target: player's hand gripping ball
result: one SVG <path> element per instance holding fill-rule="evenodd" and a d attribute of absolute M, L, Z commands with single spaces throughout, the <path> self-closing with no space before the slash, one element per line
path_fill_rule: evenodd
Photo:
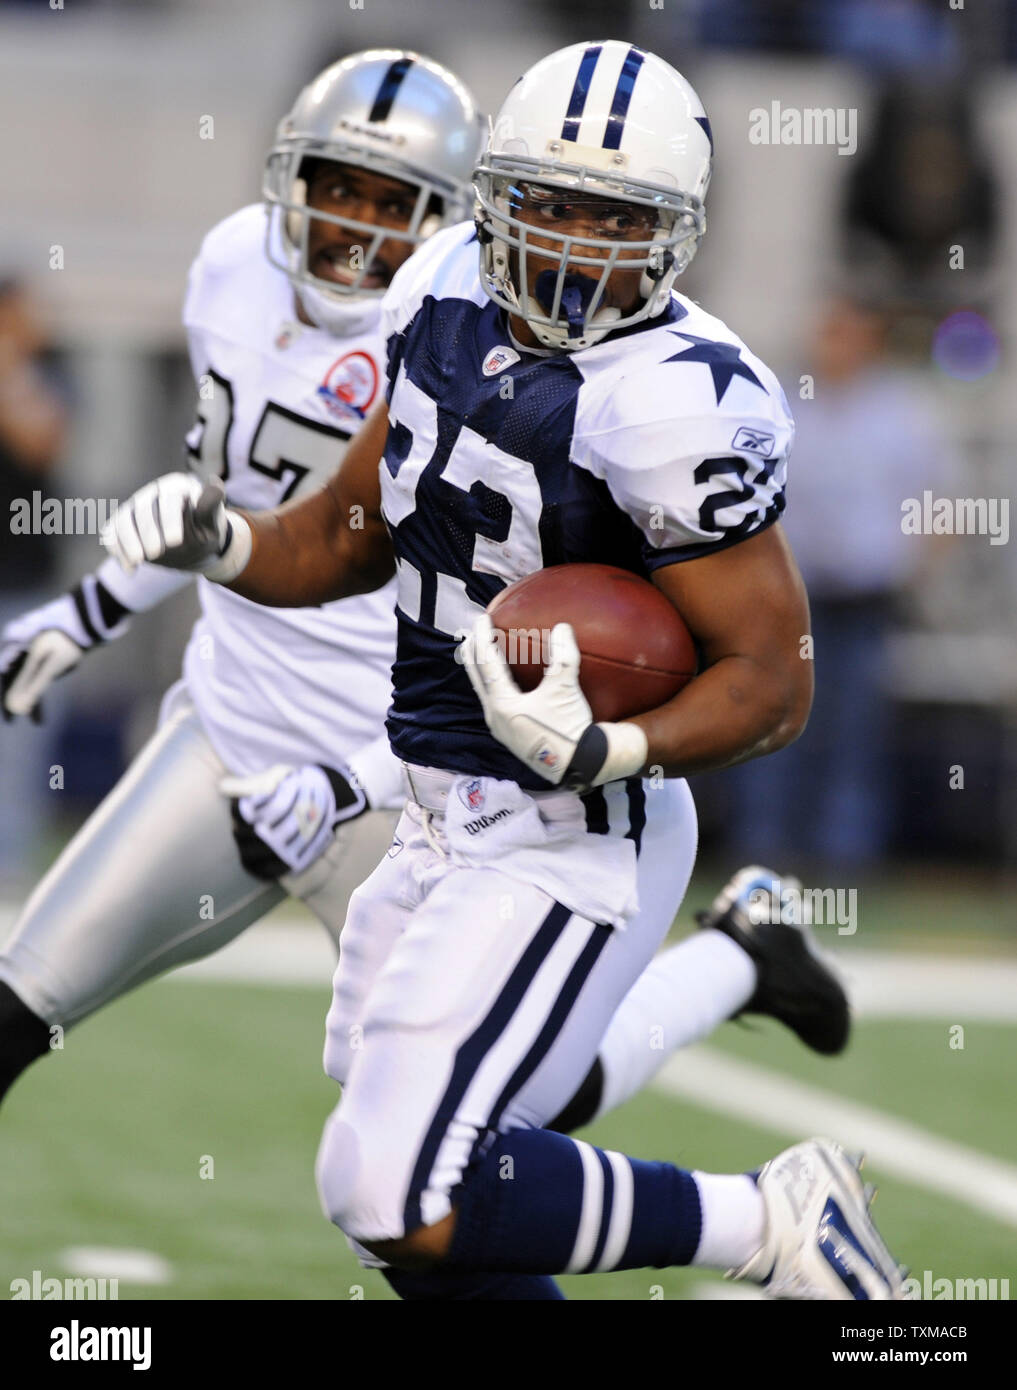
<path fill-rule="evenodd" d="M 695 644 L 673 606 L 648 583 L 624 571 L 597 565 L 574 565 L 546 569 L 511 586 L 498 596 L 461 646 L 461 657 L 493 735 L 542 779 L 578 791 L 639 773 L 647 761 L 648 743 L 642 728 L 626 720 L 670 700 L 695 674 Z"/>
<path fill-rule="evenodd" d="M 654 585 L 629 571 L 601 564 L 570 564 L 543 569 L 505 588 L 487 609 L 496 630 L 502 634 L 502 647 L 515 681 L 523 692 L 534 689 L 542 678 L 548 657 L 546 634 L 560 621 L 571 626 L 580 654 L 579 683 L 596 721 L 624 720 L 660 706 L 677 694 L 695 676 L 698 660 L 694 641 L 676 608 Z"/>

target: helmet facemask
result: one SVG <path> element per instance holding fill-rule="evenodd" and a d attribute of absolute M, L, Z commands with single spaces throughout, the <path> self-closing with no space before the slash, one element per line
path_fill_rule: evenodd
<path fill-rule="evenodd" d="M 533 158 L 488 154 L 475 171 L 476 219 L 482 250 L 482 282 L 491 300 L 527 321 L 542 346 L 571 352 L 593 345 L 614 329 L 627 327 L 660 313 L 667 304 L 674 279 L 689 265 L 706 227 L 702 199 L 611 170 Z M 546 203 L 557 192 L 563 204 L 574 198 L 578 209 L 594 212 L 590 201 L 630 208 L 638 239 L 627 240 L 607 222 L 602 236 L 576 235 L 541 226 L 535 218 L 541 200 Z M 611 277 L 615 272 L 634 276 L 638 271 L 638 307 L 624 311 L 611 304 Z"/>
<path fill-rule="evenodd" d="M 284 272 L 303 298 L 341 307 L 352 302 L 381 298 L 388 286 L 372 287 L 364 284 L 375 268 L 381 246 L 387 241 L 403 242 L 414 248 L 440 228 L 467 217 L 467 190 L 463 186 L 435 179 L 401 160 L 385 159 L 352 143 L 286 139 L 278 143 L 268 155 L 262 192 L 269 215 L 265 250 L 270 263 Z M 395 227 L 361 221 L 309 207 L 307 171 L 311 160 L 350 166 L 407 184 L 415 189 L 413 210 L 405 227 Z M 311 230 L 315 222 L 338 228 L 353 238 L 353 253 L 342 269 L 350 275 L 349 281 L 330 280 L 312 272 L 309 253 Z"/>

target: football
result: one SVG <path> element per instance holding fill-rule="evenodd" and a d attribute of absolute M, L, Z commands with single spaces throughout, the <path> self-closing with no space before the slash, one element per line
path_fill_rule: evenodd
<path fill-rule="evenodd" d="M 694 677 L 697 667 L 696 645 L 683 620 L 668 599 L 648 581 L 628 571 L 607 565 L 578 563 L 551 567 L 528 576 L 504 589 L 487 608 L 495 628 L 503 634 L 503 652 L 521 690 L 535 689 L 547 664 L 549 633 L 557 622 L 571 623 L 581 654 L 580 683 L 597 722 L 629 718 L 667 702 Z"/>

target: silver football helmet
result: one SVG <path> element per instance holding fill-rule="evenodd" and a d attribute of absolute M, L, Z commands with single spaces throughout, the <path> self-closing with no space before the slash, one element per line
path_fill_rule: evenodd
<path fill-rule="evenodd" d="M 383 241 L 396 239 L 416 245 L 439 229 L 472 216 L 473 192 L 469 180 L 483 140 L 484 125 L 470 92 L 456 76 L 437 62 L 406 50 L 374 49 L 350 56 L 325 69 L 301 92 L 289 114 L 281 122 L 266 164 L 262 191 L 268 214 L 266 253 L 271 263 L 288 275 L 310 316 L 323 328 L 342 329 L 351 309 L 385 290 L 364 286 Z M 317 211 L 307 205 L 307 160 L 326 160 L 359 167 L 411 185 L 416 191 L 412 215 L 406 227 L 397 229 Z M 309 267 L 308 242 L 313 218 L 344 229 L 364 243 L 346 284 L 314 275 Z"/>

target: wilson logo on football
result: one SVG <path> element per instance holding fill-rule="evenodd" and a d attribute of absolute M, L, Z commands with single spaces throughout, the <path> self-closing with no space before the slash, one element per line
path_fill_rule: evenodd
<path fill-rule="evenodd" d="M 343 355 L 330 366 L 321 385 L 316 390 L 331 413 L 347 418 L 351 415 L 359 419 L 363 418 L 377 394 L 379 379 L 378 369 L 370 356 L 362 351 L 355 351 Z"/>

